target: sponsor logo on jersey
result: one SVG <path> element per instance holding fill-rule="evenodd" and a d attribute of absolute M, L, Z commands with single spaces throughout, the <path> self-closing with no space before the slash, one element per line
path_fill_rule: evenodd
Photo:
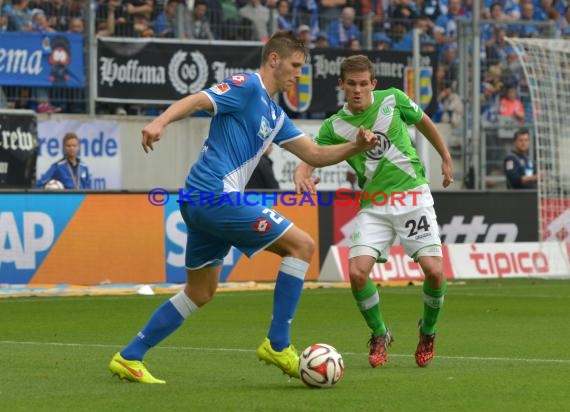
<path fill-rule="evenodd" d="M 310 106 L 312 98 L 312 66 L 309 64 L 305 64 L 301 70 L 301 76 L 298 82 L 287 90 L 283 92 L 283 98 L 286 105 L 292 112 L 305 112 Z"/>
<path fill-rule="evenodd" d="M 367 158 L 374 160 L 380 160 L 384 154 L 389 150 L 391 146 L 391 142 L 386 134 L 377 130 L 372 131 L 378 139 L 378 143 L 376 146 L 365 153 Z"/>
<path fill-rule="evenodd" d="M 222 95 L 232 89 L 231 88 L 228 83 L 220 83 L 211 87 L 210 90 L 214 93 L 218 95 Z"/>
<path fill-rule="evenodd" d="M 253 229 L 257 232 L 261 234 L 267 233 L 271 228 L 272 226 L 270 222 L 265 218 L 264 217 L 260 217 L 253 225 Z"/>
<path fill-rule="evenodd" d="M 506 170 L 512 170 L 514 168 L 514 164 L 513 160 L 507 160 L 505 166 Z"/>
<path fill-rule="evenodd" d="M 262 139 L 264 140 L 269 137 L 272 131 L 272 129 L 270 125 L 270 122 L 263 116 L 262 115 L 259 129 L 257 135 Z"/>

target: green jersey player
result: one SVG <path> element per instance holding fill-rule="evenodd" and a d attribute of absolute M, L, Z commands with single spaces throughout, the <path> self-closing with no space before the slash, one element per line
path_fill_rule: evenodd
<path fill-rule="evenodd" d="M 349 274 L 352 291 L 358 307 L 371 331 L 369 362 L 372 367 L 383 365 L 388 359 L 387 349 L 393 340 L 391 332 L 385 325 L 380 308 L 380 298 L 376 287 L 369 275 L 375 262 L 385 262 L 392 244 L 397 234 L 407 254 L 419 263 L 425 275 L 423 287 L 424 301 L 424 314 L 418 325 L 420 338 L 415 355 L 417 366 L 426 367 L 434 357 L 435 326 L 443 303 L 446 286 L 446 278 L 443 272 L 442 248 L 431 194 L 425 172 L 410 139 L 407 125 L 414 125 L 430 142 L 442 158 L 443 187 L 453 184 L 451 157 L 441 136 L 431 119 L 407 96 L 400 89 L 375 90 L 376 82 L 373 65 L 365 55 L 354 55 L 345 59 L 341 65 L 339 84 L 345 93 L 347 102 L 339 112 L 325 120 L 316 139 L 318 145 L 334 145 L 354 140 L 361 128 L 372 130 L 380 142 L 374 149 L 354 156 L 347 160 L 357 175 L 360 188 L 360 209 L 356 219 L 356 225 L 350 241 Z M 296 191 L 316 193 L 317 179 L 310 178 L 314 168 L 302 162 L 295 172 Z"/>

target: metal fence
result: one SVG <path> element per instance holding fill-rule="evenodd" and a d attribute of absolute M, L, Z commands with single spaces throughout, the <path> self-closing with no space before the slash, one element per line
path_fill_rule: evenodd
<path fill-rule="evenodd" d="M 529 21 L 508 22 L 500 20 L 481 20 L 475 27 L 472 20 L 459 21 L 458 52 L 458 63 L 456 68 L 457 90 L 463 101 L 465 116 L 462 126 L 454 130 L 461 144 L 460 152 L 464 157 L 464 183 L 466 188 L 487 189 L 505 189 L 506 185 L 503 168 L 503 160 L 512 147 L 512 139 L 516 130 L 523 127 L 532 130 L 533 116 L 528 82 L 515 52 L 503 39 L 508 35 L 512 36 L 518 33 L 533 33 L 537 36 L 551 38 L 557 36 L 555 22 L 539 22 Z M 525 112 L 519 117 L 501 114 L 501 101 L 508 93 L 512 93 L 522 104 Z M 473 53 L 475 33 L 480 33 L 480 53 Z M 531 157 L 534 151 L 531 138 Z M 480 68 L 480 72 L 474 71 L 474 66 Z"/>

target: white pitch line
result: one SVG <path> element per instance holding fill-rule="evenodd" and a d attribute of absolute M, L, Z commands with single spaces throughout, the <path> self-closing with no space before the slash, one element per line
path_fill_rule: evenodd
<path fill-rule="evenodd" d="M 452 293 L 446 293 L 446 299 L 453 298 L 457 296 L 465 296 L 481 298 L 513 298 L 520 299 L 518 298 L 531 299 L 537 298 L 544 299 L 570 299 L 570 296 L 564 296 L 542 295 L 527 295 L 505 294 L 491 294 L 487 293 L 483 294 L 469 293 L 465 293 L 457 290 Z"/>
<path fill-rule="evenodd" d="M 534 363 L 549 363 L 570 364 L 570 359 L 549 359 L 527 358 L 492 357 L 470 356 L 455 356 L 437 355 L 438 359 L 477 361 L 521 362 Z M 14 341 L 7 340 L 0 341 L 0 345 L 24 345 L 47 346 L 76 347 L 111 348 L 121 348 L 125 345 L 98 344 L 80 343 L 50 342 L 20 341 Z M 204 351 L 227 352 L 256 352 L 252 349 L 228 348 L 185 347 L 173 346 L 158 346 L 153 349 L 165 350 L 184 351 Z M 358 356 L 364 355 L 365 353 L 343 352 L 343 355 Z M 390 356 L 399 357 L 410 357 L 413 355 L 401 354 L 396 354 L 390 353 Z"/>

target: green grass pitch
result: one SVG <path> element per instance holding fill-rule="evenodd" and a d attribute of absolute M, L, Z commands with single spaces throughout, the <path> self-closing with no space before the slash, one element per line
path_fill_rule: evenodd
<path fill-rule="evenodd" d="M 267 366 L 256 359 L 255 350 L 267 331 L 270 319 L 272 291 L 220 292 L 209 305 L 192 317 L 173 335 L 149 352 L 146 361 L 154 375 L 167 381 L 167 385 L 138 385 L 114 379 L 106 368 L 111 356 L 132 338 L 166 296 L 126 296 L 0 299 L 0 411 L 332 411 L 570 411 L 570 281 L 524 280 L 475 281 L 449 286 L 436 340 L 436 358 L 427 369 L 416 368 L 413 355 L 417 341 L 417 320 L 421 316 L 422 300 L 421 287 L 381 287 L 381 298 L 385 320 L 395 336 L 388 364 L 373 370 L 366 361 L 368 332 L 348 289 L 317 289 L 304 291 L 292 329 L 292 339 L 298 350 L 317 342 L 332 344 L 342 353 L 346 367 L 344 378 L 330 390 L 308 389 L 298 380 L 289 381 L 277 368 Z"/>

